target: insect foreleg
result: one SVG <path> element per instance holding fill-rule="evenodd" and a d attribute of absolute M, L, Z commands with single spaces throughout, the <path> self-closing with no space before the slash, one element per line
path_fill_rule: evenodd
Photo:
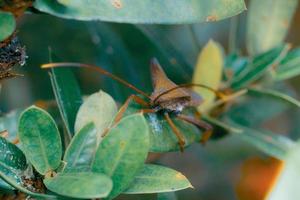
<path fill-rule="evenodd" d="M 183 152 L 185 144 L 185 139 L 183 135 L 175 125 L 173 121 L 171 119 L 168 113 L 166 112 L 164 115 L 165 118 L 172 129 L 173 132 L 176 136 L 178 140 L 179 148 L 180 146 L 180 151 Z"/>

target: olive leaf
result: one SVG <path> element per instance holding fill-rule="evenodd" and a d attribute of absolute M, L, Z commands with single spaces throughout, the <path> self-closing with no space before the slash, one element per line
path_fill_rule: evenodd
<path fill-rule="evenodd" d="M 136 194 L 153 193 L 157 193 L 170 192 L 184 189 L 189 188 L 193 188 L 193 187 L 186 177 L 181 173 L 169 168 L 157 165 L 147 164 L 139 172 L 135 177 L 134 180 L 127 190 L 123 193 L 130 194 Z"/>
<path fill-rule="evenodd" d="M 134 114 L 128 116 L 124 118 L 114 127 L 107 134 L 100 143 L 96 153 L 95 158 L 92 164 L 92 172 L 103 173 L 109 176 L 113 181 L 113 188 L 108 198 L 111 199 L 115 197 L 125 190 L 130 184 L 133 180 L 137 172 L 142 168 L 147 156 L 149 148 L 149 133 L 148 126 L 145 119 L 142 114 Z"/>
<path fill-rule="evenodd" d="M 47 172 L 52 171 L 59 167 L 61 159 L 62 153 L 62 145 L 60 135 L 57 127 L 52 117 L 45 111 L 35 106 L 31 106 L 22 113 L 19 121 L 19 125 L 18 132 L 20 141 L 22 146 L 22 150 L 24 151 L 27 158 L 39 173 L 45 175 Z"/>

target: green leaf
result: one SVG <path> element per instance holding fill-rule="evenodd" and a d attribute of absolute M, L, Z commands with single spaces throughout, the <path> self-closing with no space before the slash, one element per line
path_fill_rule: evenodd
<path fill-rule="evenodd" d="M 236 134 L 240 138 L 246 142 L 250 143 L 251 144 L 268 155 L 275 157 L 279 159 L 284 159 L 287 155 L 290 149 L 294 147 L 295 143 L 293 141 L 286 137 L 281 135 L 264 130 L 257 130 L 240 125 L 235 122 L 228 120 L 227 119 L 227 123 L 231 126 L 238 130 L 239 131 L 231 132 Z"/>
<path fill-rule="evenodd" d="M 58 106 L 65 126 L 70 137 L 74 135 L 74 127 L 76 116 L 77 113 L 79 108 L 82 103 L 81 93 L 76 79 L 71 69 L 51 69 L 51 72 L 49 73 L 53 89 Z"/>
<path fill-rule="evenodd" d="M 232 105 L 230 109 L 224 114 L 225 118 L 228 117 L 237 123 L 244 126 L 257 129 L 261 127 L 265 123 L 277 117 L 289 109 L 298 104 L 292 97 L 276 92 L 274 97 L 274 91 L 269 89 L 257 89 L 249 88 L 247 95 L 240 99 Z M 288 91 L 286 87 L 282 87 L 284 91 Z M 278 90 L 280 88 L 275 88 Z"/>
<path fill-rule="evenodd" d="M 106 174 L 113 179 L 113 189 L 109 196 L 110 199 L 115 197 L 125 190 L 130 184 L 133 180 L 135 175 L 142 167 L 147 156 L 149 148 L 149 135 L 148 126 L 142 114 L 135 114 L 124 118 L 114 127 L 109 131 L 107 136 L 104 137 L 97 150 L 96 154 L 95 159 L 92 165 L 92 171 Z"/>
<path fill-rule="evenodd" d="M 9 177 L 19 183 L 23 180 L 21 176 L 23 171 L 27 168 L 27 164 L 25 156 L 21 150 L 16 146 L 5 139 L 1 137 L 0 138 L 0 170 L 4 175 Z M 8 189 L 13 189 L 2 180 L 0 180 L 0 181 L 0 187 Z"/>
<path fill-rule="evenodd" d="M 249 62 L 249 60 L 247 57 L 243 57 L 235 53 L 228 55 L 225 60 L 224 73 L 225 71 L 224 75 L 227 81 L 231 82 L 235 77 L 240 75 L 246 68 Z"/>
<path fill-rule="evenodd" d="M 275 69 L 274 78 L 277 81 L 281 81 L 287 79 L 292 78 L 299 75 L 300 73 L 300 48 L 296 48 L 289 52 L 286 56 Z"/>
<path fill-rule="evenodd" d="M 157 165 L 146 164 L 142 170 L 136 175 L 134 180 L 127 190 L 123 193 L 129 194 L 133 194 L 154 193 L 159 193 L 176 191 L 181 190 L 188 188 L 193 188 L 193 187 L 186 177 L 179 172 L 169 168 Z"/>
<path fill-rule="evenodd" d="M 52 171 L 59 167 L 61 159 L 62 153 L 62 145 L 60 135 L 54 120 L 52 118 L 47 112 L 37 107 L 33 106 L 25 110 L 22 114 L 20 118 L 19 125 L 19 138 L 24 152 L 27 158 L 30 162 L 40 174 L 45 174 L 50 171 Z"/>
<path fill-rule="evenodd" d="M 44 183 L 48 189 L 56 193 L 67 197 L 76 198 L 83 198 L 87 199 L 102 198 L 108 195 L 112 188 L 112 182 L 110 178 L 103 174 L 98 173 L 86 172 L 80 173 L 58 173 L 54 178 L 48 178 L 44 179 Z"/>
<path fill-rule="evenodd" d="M 178 139 L 174 133 L 172 129 L 168 123 L 161 114 L 157 113 L 151 114 L 152 113 L 144 115 L 147 121 L 150 128 L 150 152 L 162 152 L 179 151 L 180 149 L 178 143 Z M 171 118 L 175 125 L 180 131 L 183 135 L 185 139 L 185 148 L 189 146 L 193 143 L 199 141 L 202 133 L 198 128 L 191 124 L 184 121 L 178 119 L 172 116 Z"/>
<path fill-rule="evenodd" d="M 2 41 L 11 35 L 14 31 L 16 27 L 16 24 L 15 19 L 12 13 L 0 11 L 0 42 Z"/>
<path fill-rule="evenodd" d="M 178 138 L 177 138 L 169 124 L 161 113 L 150 113 L 144 115 L 148 124 L 150 132 L 149 131 L 150 137 L 150 152 L 162 152 L 179 151 L 180 149 L 178 142 Z M 201 138 L 202 133 L 197 127 L 191 124 L 181 120 L 171 115 L 170 117 L 176 126 L 180 131 L 183 135 L 185 139 L 185 147 L 187 147 L 196 141 L 200 141 L 200 136 Z M 142 108 L 140 105 L 132 101 L 123 116 L 124 116 L 139 112 Z M 190 113 L 185 113 L 188 114 Z"/>
<path fill-rule="evenodd" d="M 192 82 L 198 84 L 202 84 L 211 88 L 218 90 L 221 82 L 222 77 L 223 65 L 224 61 L 223 60 L 223 51 L 220 45 L 212 40 L 210 40 L 202 50 L 199 55 L 194 72 L 193 78 Z M 204 112 L 211 104 L 215 98 L 215 93 L 211 91 L 204 88 L 198 87 L 194 87 L 194 91 L 198 93 L 202 96 L 204 101 L 198 108 L 200 112 Z"/>
<path fill-rule="evenodd" d="M 245 87 L 262 77 L 269 68 L 276 65 L 284 58 L 288 51 L 290 47 L 289 45 L 281 45 L 269 51 L 256 56 L 253 58 L 252 62 L 249 63 L 247 67 L 243 72 L 233 80 L 231 87 L 236 90 Z"/>
<path fill-rule="evenodd" d="M 8 176 L 2 172 L 0 172 L 0 175 L 1 179 L 2 179 L 10 185 L 20 191 L 32 197 L 36 197 L 38 199 L 60 199 L 53 195 L 39 193 L 35 193 L 30 191 L 24 187 L 19 184 L 21 183 L 16 182 L 16 180 L 9 176 Z"/>
<path fill-rule="evenodd" d="M 79 168 L 83 166 L 86 171 L 86 166 L 91 166 L 91 163 L 94 158 L 97 147 L 97 131 L 94 124 L 90 123 L 85 126 L 75 135 L 71 141 L 71 142 L 66 150 L 63 160 L 67 163 L 65 168 Z"/>
<path fill-rule="evenodd" d="M 290 1 L 282 0 L 251 0 L 247 17 L 247 46 L 249 53 L 253 55 L 265 52 L 281 44 L 283 41 L 288 31 L 291 20 L 296 10 L 298 1 L 296 0 L 288 0 Z"/>
<path fill-rule="evenodd" d="M 100 136 L 103 132 L 111 123 L 114 117 L 117 112 L 117 106 L 115 102 L 112 97 L 108 94 L 102 91 L 93 94 L 88 97 L 84 102 L 79 109 L 76 119 L 75 126 L 75 131 L 77 132 L 90 122 L 94 122 L 95 125 L 97 129 L 98 135 Z"/>
<path fill-rule="evenodd" d="M 279 100 L 284 101 L 289 104 L 293 106 L 294 106 L 299 109 L 300 107 L 300 101 L 288 95 L 278 91 L 267 89 L 258 89 L 252 88 L 248 90 L 250 93 L 258 95 L 267 95 L 271 97 L 275 98 Z"/>
<path fill-rule="evenodd" d="M 174 24 L 191 23 L 209 21 L 215 21 L 230 17 L 240 13 L 246 9 L 243 0 L 231 0 L 223 1 L 213 0 L 209 1 L 205 0 L 187 0 L 183 1 L 179 0 L 167 0 L 160 2 L 149 0 L 120 0 L 104 1 L 92 0 L 87 4 L 81 1 L 75 1 L 59 0 L 60 3 L 49 0 L 38 0 L 34 3 L 34 7 L 41 11 L 57 16 L 65 18 L 83 20 L 97 20 L 117 22 L 128 23 L 143 23 Z"/>

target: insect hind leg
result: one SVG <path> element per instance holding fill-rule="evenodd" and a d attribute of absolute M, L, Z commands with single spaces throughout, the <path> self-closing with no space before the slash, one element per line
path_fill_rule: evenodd
<path fill-rule="evenodd" d="M 189 123 L 193 124 L 193 125 L 197 126 L 197 127 L 205 130 L 200 140 L 201 143 L 204 144 L 206 143 L 211 136 L 213 132 L 213 127 L 209 124 L 202 120 L 191 117 L 186 115 L 180 114 L 176 116 L 178 117 L 177 118 Z"/>

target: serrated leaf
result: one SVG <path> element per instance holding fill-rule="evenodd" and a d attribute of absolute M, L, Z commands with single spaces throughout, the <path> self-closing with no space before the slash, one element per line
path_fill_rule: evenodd
<path fill-rule="evenodd" d="M 262 53 L 271 49 L 282 43 L 288 31 L 291 20 L 296 10 L 298 1 L 296 0 L 291 0 L 287 1 L 283 0 L 263 0 L 265 1 L 257 0 L 251 0 L 250 2 L 247 23 L 247 46 L 248 50 L 251 55 Z"/>
<path fill-rule="evenodd" d="M 163 2 L 158 2 L 150 0 L 146 0 L 142 1 L 138 0 L 120 0 L 104 1 L 92 0 L 87 4 L 81 1 L 68 1 L 60 0 L 62 4 L 49 0 L 37 0 L 34 5 L 34 7 L 41 11 L 57 16 L 65 18 L 83 20 L 94 20 L 109 21 L 127 23 L 147 23 L 172 24 L 191 23 L 209 21 L 215 21 L 236 15 L 245 10 L 245 4 L 243 0 L 229 0 L 221 2 L 215 0 L 211 1 L 201 0 L 188 0 L 184 1 L 178 0 L 166 0 Z"/>
<path fill-rule="evenodd" d="M 277 81 L 281 81 L 287 79 L 292 78 L 299 75 L 300 73 L 300 48 L 296 48 L 289 52 L 276 68 L 275 71 L 274 75 L 274 79 Z"/>
<path fill-rule="evenodd" d="M 12 13 L 8 12 L 6 12 L 0 11 L 0 42 L 2 41 L 8 37 L 12 34 L 16 27 L 16 24 L 15 19 Z"/>
<path fill-rule="evenodd" d="M 67 197 L 76 198 L 92 199 L 97 198 L 102 198 L 108 195 L 112 188 L 112 182 L 110 178 L 103 174 L 98 173 L 86 172 L 76 173 L 58 173 L 54 178 L 48 178 L 44 179 L 44 183 L 48 189 L 56 193 Z"/>
<path fill-rule="evenodd" d="M 117 112 L 117 107 L 115 102 L 112 97 L 108 94 L 102 91 L 93 94 L 88 97 L 84 102 L 79 109 L 76 119 L 75 126 L 75 131 L 77 132 L 86 125 L 92 121 L 95 125 L 97 129 L 98 135 L 100 136 L 105 129 L 110 125 L 113 119 L 113 118 Z"/>
<path fill-rule="evenodd" d="M 0 170 L 4 175 L 9 177 L 19 183 L 22 181 L 21 173 L 27 168 L 27 164 L 25 156 L 21 150 L 16 146 L 5 139 L 1 137 L 0 138 Z M 3 187 L 9 189 L 13 189 L 2 180 L 0 180 L 0 187 Z"/>
<path fill-rule="evenodd" d="M 212 40 L 210 40 L 202 50 L 199 55 L 194 72 L 192 82 L 197 84 L 201 84 L 209 87 L 216 90 L 219 88 L 221 81 L 224 61 L 223 60 L 223 54 L 221 46 L 217 43 Z M 203 97 L 204 101 L 197 109 L 201 112 L 205 112 L 205 111 L 215 99 L 215 93 L 211 91 L 204 88 L 198 87 L 194 87 L 193 90 L 198 93 Z"/>
<path fill-rule="evenodd" d="M 76 116 L 77 113 L 79 108 L 82 103 L 81 93 L 76 79 L 71 69 L 51 69 L 51 72 L 49 73 L 53 89 L 60 113 L 63 120 L 65 126 L 70 137 L 74 135 L 74 127 Z"/>
<path fill-rule="evenodd" d="M 96 154 L 95 159 L 92 165 L 92 171 L 95 172 L 103 173 L 107 175 L 112 178 L 113 182 L 113 189 L 108 198 L 110 199 L 115 197 L 125 190 L 133 180 L 135 175 L 142 167 L 147 156 L 149 148 L 149 133 L 148 126 L 142 114 L 135 114 L 124 118 L 118 123 L 116 127 L 113 127 L 103 139 L 98 148 Z"/>
<path fill-rule="evenodd" d="M 236 90 L 240 89 L 247 86 L 253 82 L 257 80 L 263 76 L 267 69 L 278 64 L 284 58 L 288 51 L 290 47 L 289 45 L 281 45 L 279 46 L 259 55 L 255 56 L 252 61 L 248 65 L 245 71 L 244 69 L 242 73 L 234 79 L 231 85 L 232 88 Z"/>
<path fill-rule="evenodd" d="M 91 167 L 91 163 L 95 155 L 95 154 L 97 147 L 97 130 L 94 124 L 90 123 L 85 126 L 72 138 L 71 142 L 66 150 L 63 161 L 64 160 L 67 164 L 66 165 L 66 169 L 72 169 L 77 168 L 75 169 L 81 168 L 85 170 L 85 171 L 89 169 Z"/>
<path fill-rule="evenodd" d="M 143 168 L 135 177 L 134 181 L 124 193 L 129 194 L 134 194 L 155 193 L 159 193 L 176 191 L 181 190 L 188 188 L 192 188 L 192 185 L 184 175 L 172 169 L 158 165 L 146 164 Z"/>
<path fill-rule="evenodd" d="M 54 170 L 59 167 L 61 159 L 62 153 L 62 145 L 60 135 L 54 120 L 52 118 L 47 112 L 37 107 L 33 106 L 27 109 L 22 113 L 19 122 L 19 126 L 18 131 L 20 141 L 22 146 L 22 150 L 24 151 L 27 158 L 30 162 L 40 174 L 44 175 L 48 172 Z"/>

